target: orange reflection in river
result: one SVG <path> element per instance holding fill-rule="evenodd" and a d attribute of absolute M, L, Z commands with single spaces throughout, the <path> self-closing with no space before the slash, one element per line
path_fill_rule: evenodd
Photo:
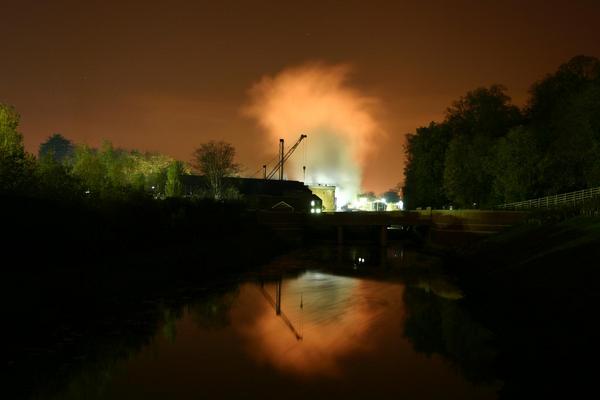
<path fill-rule="evenodd" d="M 373 338 L 378 326 L 387 323 L 385 315 L 393 315 L 394 324 L 405 320 L 402 304 L 403 285 L 375 282 L 312 272 L 307 272 L 297 279 L 284 281 L 282 285 L 281 316 L 276 315 L 275 305 L 270 303 L 268 298 L 276 299 L 276 283 L 264 284 L 265 295 L 256 285 L 246 285 L 241 288 L 240 298 L 248 298 L 248 304 L 253 304 L 255 309 L 249 310 L 243 305 L 231 311 L 233 319 L 238 321 L 237 328 L 246 342 L 246 351 L 260 364 L 269 364 L 284 372 L 305 376 L 323 375 L 328 376 L 342 375 L 345 357 L 368 351 L 373 345 Z"/>

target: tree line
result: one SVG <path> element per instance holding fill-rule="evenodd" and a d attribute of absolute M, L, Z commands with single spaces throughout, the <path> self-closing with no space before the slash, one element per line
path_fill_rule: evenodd
<path fill-rule="evenodd" d="M 107 141 L 97 148 L 72 142 L 61 135 L 53 135 L 41 145 L 37 155 L 27 152 L 23 144 L 23 135 L 18 131 L 19 115 L 12 107 L 0 104 L 0 207 L 3 211 L 2 228 L 8 235 L 5 240 L 3 260 L 18 260 L 19 267 L 2 269 L 16 275 L 26 275 L 33 271 L 52 270 L 56 268 L 80 268 L 93 273 L 108 268 L 138 270 L 172 268 L 178 271 L 217 273 L 217 269 L 233 270 L 251 265 L 274 253 L 273 240 L 270 231 L 258 224 L 251 214 L 246 213 L 243 201 L 227 197 L 230 193 L 222 183 L 224 175 L 233 173 L 238 167 L 233 161 L 236 152 L 230 144 L 222 142 L 210 142 L 200 145 L 189 164 L 162 154 L 119 149 Z M 209 178 L 218 183 L 191 194 L 183 192 L 182 177 L 194 170 L 202 174 L 214 174 Z M 219 161 L 220 172 L 210 168 L 210 163 Z M 236 251 L 231 252 L 232 242 Z"/>
<path fill-rule="evenodd" d="M 0 195 L 9 195 L 66 200 L 83 198 L 105 199 L 134 198 L 138 196 L 152 196 L 156 198 L 177 197 L 183 195 L 181 176 L 195 171 L 207 176 L 209 184 L 203 193 L 193 193 L 198 197 L 208 197 L 220 200 L 228 194 L 223 186 L 223 178 L 239 172 L 239 166 L 234 162 L 235 150 L 230 143 L 212 141 L 201 145 L 194 151 L 192 163 L 188 164 L 162 154 L 115 148 L 110 141 L 104 141 L 100 148 L 93 148 L 83 144 L 77 145 L 59 134 L 54 134 L 40 145 L 37 157 L 25 151 L 22 134 L 18 130 L 20 115 L 9 105 L 0 104 Z"/>
<path fill-rule="evenodd" d="M 480 208 L 593 187 L 600 186 L 600 74 L 600 60 L 587 56 L 577 56 L 531 86 L 529 99 L 523 108 L 514 105 L 502 85 L 478 88 L 469 92 L 450 106 L 443 122 L 433 122 L 408 136 L 406 148 L 407 162 L 404 173 L 403 193 L 405 205 L 409 208 L 425 207 L 440 208 L 456 207 L 467 208 Z"/>

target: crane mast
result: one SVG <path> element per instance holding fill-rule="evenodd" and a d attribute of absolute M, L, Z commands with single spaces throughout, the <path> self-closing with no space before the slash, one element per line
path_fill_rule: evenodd
<path fill-rule="evenodd" d="M 284 165 L 285 163 L 303 140 L 308 136 L 304 134 L 301 134 L 300 137 L 292 147 L 284 154 L 284 139 L 280 139 L 279 144 L 279 161 L 273 169 L 269 173 L 265 175 L 265 179 L 271 179 L 275 174 L 275 173 L 279 172 L 279 180 L 283 180 Z M 266 174 L 266 166 L 262 166 L 265 168 L 265 172 Z"/>

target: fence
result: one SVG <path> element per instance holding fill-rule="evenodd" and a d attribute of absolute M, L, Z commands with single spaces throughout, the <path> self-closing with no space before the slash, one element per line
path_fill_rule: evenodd
<path fill-rule="evenodd" d="M 598 196 L 600 196 L 600 187 L 595 187 L 597 188 L 586 189 L 578 191 L 560 194 L 529 200 L 498 205 L 496 208 L 509 210 L 551 208 L 577 204 Z"/>

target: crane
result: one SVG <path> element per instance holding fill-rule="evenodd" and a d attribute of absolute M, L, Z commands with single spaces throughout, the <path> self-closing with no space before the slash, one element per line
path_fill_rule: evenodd
<path fill-rule="evenodd" d="M 284 154 L 284 139 L 280 139 L 279 148 L 280 146 L 280 160 L 267 175 L 266 170 L 266 166 L 263 166 L 265 173 L 265 179 L 271 179 L 275 174 L 275 173 L 279 171 L 279 180 L 283 180 L 284 163 L 286 162 L 302 141 L 304 139 L 308 136 L 302 133 L 299 138 L 293 146 Z"/>

